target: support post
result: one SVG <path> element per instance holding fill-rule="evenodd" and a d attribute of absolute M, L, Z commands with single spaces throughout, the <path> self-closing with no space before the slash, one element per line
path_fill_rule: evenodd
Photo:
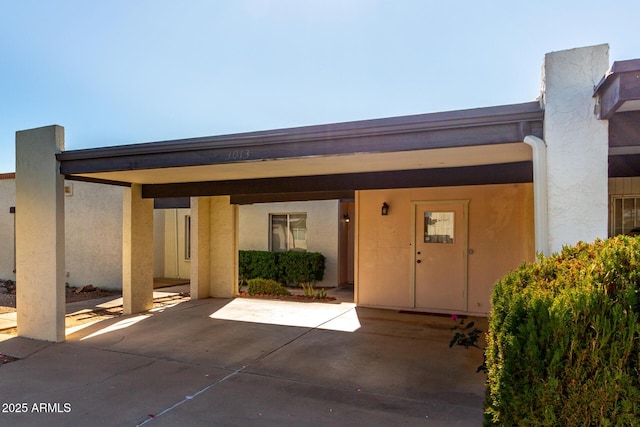
<path fill-rule="evenodd" d="M 210 294 L 209 290 L 210 286 L 209 247 L 210 234 L 209 219 L 210 215 L 209 204 L 209 198 L 205 197 L 192 197 L 190 205 L 191 209 L 191 259 L 190 285 L 191 299 L 201 299 L 208 298 Z"/>
<path fill-rule="evenodd" d="M 123 314 L 131 314 L 146 311 L 153 307 L 153 199 L 142 199 L 142 185 L 133 183 L 130 188 L 125 188 L 123 192 L 123 260 L 122 264 L 123 280 Z"/>
<path fill-rule="evenodd" d="M 54 156 L 64 150 L 64 127 L 54 125 L 30 130 L 16 132 L 16 247 L 17 323 L 19 336 L 54 342 L 61 342 L 65 340 L 65 305 L 64 282 L 65 255 L 64 238 L 64 178 L 59 172 L 59 164 Z"/>
<path fill-rule="evenodd" d="M 230 204 L 230 196 L 216 196 L 214 197 L 200 197 L 191 199 L 191 212 L 192 216 L 191 231 L 192 254 L 191 261 L 191 294 L 193 299 L 198 299 L 210 297 L 227 298 L 233 297 L 237 293 L 238 271 L 238 206 Z"/>
<path fill-rule="evenodd" d="M 229 298 L 237 294 L 238 280 L 238 206 L 230 203 L 230 196 L 218 196 L 210 198 L 210 258 L 211 276 L 210 297 Z"/>

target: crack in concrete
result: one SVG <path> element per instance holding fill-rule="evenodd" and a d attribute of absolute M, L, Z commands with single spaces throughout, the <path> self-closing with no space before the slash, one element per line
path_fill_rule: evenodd
<path fill-rule="evenodd" d="M 221 379 L 207 386 L 193 394 L 185 397 L 185 398 L 155 415 L 151 415 L 135 427 L 139 427 L 150 422 L 156 418 L 169 412 L 187 402 L 194 399 L 203 393 L 216 386 L 223 383 L 239 374 L 252 365 L 270 355 L 282 349 L 313 331 L 318 329 L 322 326 L 338 318 L 355 309 L 356 308 L 351 308 L 315 326 L 309 328 L 305 331 L 286 342 L 263 354 L 253 360 L 249 364 L 242 366 L 242 368 L 234 370 L 229 374 Z M 251 373 L 251 375 L 261 375 L 256 373 Z M 229 368 L 221 368 L 225 370 Z M 283 379 L 290 380 L 290 379 L 283 378 Z"/>
<path fill-rule="evenodd" d="M 243 367 L 239 369 L 234 371 L 228 375 L 217 381 L 203 388 L 195 393 L 191 395 L 186 396 L 184 399 L 165 409 L 159 413 L 154 415 L 150 415 L 147 419 L 135 426 L 138 427 L 146 424 L 150 422 L 156 418 L 165 414 L 171 411 L 181 405 L 195 398 L 213 387 L 220 384 L 237 375 L 247 367 L 243 365 Z"/>

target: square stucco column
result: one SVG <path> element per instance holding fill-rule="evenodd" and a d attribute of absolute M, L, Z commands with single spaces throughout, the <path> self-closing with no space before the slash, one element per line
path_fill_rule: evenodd
<path fill-rule="evenodd" d="M 154 251 L 153 244 L 153 199 L 142 199 L 142 186 L 138 184 L 132 184 L 131 188 L 125 188 L 123 192 L 123 259 L 122 263 L 123 281 L 123 314 L 137 313 L 151 309 L 153 304 L 153 255 Z"/>
<path fill-rule="evenodd" d="M 190 291 L 192 299 L 201 299 L 210 297 L 210 281 L 209 252 L 210 228 L 209 226 L 210 208 L 209 198 L 205 197 L 192 197 L 190 202 L 191 210 L 191 260 L 190 283 Z"/>
<path fill-rule="evenodd" d="M 54 155 L 64 150 L 64 128 L 58 125 L 16 132 L 16 272 L 17 294 L 17 323 L 19 336 L 54 342 L 65 341 L 65 305 L 64 282 L 65 255 L 64 240 L 64 178 L 59 172 L 59 165 Z"/>
<path fill-rule="evenodd" d="M 192 213 L 191 234 L 192 249 L 191 260 L 191 292 L 192 298 L 197 299 L 209 297 L 229 298 L 236 295 L 238 275 L 238 206 L 230 204 L 230 196 L 192 198 L 191 205 Z"/>
<path fill-rule="evenodd" d="M 593 46 L 550 53 L 545 56 L 543 71 L 543 99 L 545 112 L 544 125 L 544 140 L 547 145 L 548 217 L 549 243 L 552 252 L 561 251 L 563 245 L 572 245 L 581 240 L 586 241 L 607 237 L 608 205 L 608 122 L 597 118 L 595 110 L 594 88 L 608 69 L 608 45 Z"/>

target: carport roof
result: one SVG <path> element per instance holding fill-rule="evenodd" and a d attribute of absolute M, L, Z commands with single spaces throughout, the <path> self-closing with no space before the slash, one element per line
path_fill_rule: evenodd
<path fill-rule="evenodd" d="M 526 103 L 483 108 L 254 132 L 69 151 L 58 154 L 62 174 L 71 179 L 124 184 L 142 184 L 145 197 L 172 197 L 223 194 L 247 194 L 247 188 L 272 181 L 273 186 L 262 187 L 258 194 L 281 192 L 287 181 L 294 178 L 301 184 L 300 177 L 310 177 L 308 190 L 292 184 L 287 193 L 296 190 L 323 193 L 358 189 L 357 176 L 374 182 L 398 171 L 413 172 L 432 169 L 455 170 L 493 165 L 520 165 L 531 160 L 531 151 L 522 141 L 527 134 L 542 137 L 543 111 L 538 101 Z M 517 181 L 528 180 L 531 173 L 529 168 Z M 328 179 L 324 186 L 318 186 L 317 179 Z M 352 184 L 337 185 L 345 179 Z M 483 171 L 477 169 L 476 174 L 484 175 Z"/>

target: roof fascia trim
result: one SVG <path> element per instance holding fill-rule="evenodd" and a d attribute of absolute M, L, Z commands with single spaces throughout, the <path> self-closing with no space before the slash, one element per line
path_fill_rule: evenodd
<path fill-rule="evenodd" d="M 634 60 L 618 61 L 614 62 L 610 69 L 605 75 L 594 89 L 594 97 L 598 98 L 598 117 L 601 119 L 610 119 L 626 101 L 640 99 L 640 84 L 637 82 L 640 77 L 640 59 L 632 59 Z"/>
<path fill-rule="evenodd" d="M 154 153 L 169 153 L 221 148 L 234 148 L 259 144 L 264 145 L 280 144 L 294 142 L 323 141 L 342 138 L 367 137 L 373 135 L 398 134 L 419 131 L 462 128 L 476 126 L 487 126 L 497 124 L 543 120 L 543 112 L 538 101 L 526 103 L 415 115 L 329 124 L 225 135 L 163 141 L 108 147 L 64 151 L 57 155 L 58 160 L 63 161 L 107 157 L 127 156 Z"/>

